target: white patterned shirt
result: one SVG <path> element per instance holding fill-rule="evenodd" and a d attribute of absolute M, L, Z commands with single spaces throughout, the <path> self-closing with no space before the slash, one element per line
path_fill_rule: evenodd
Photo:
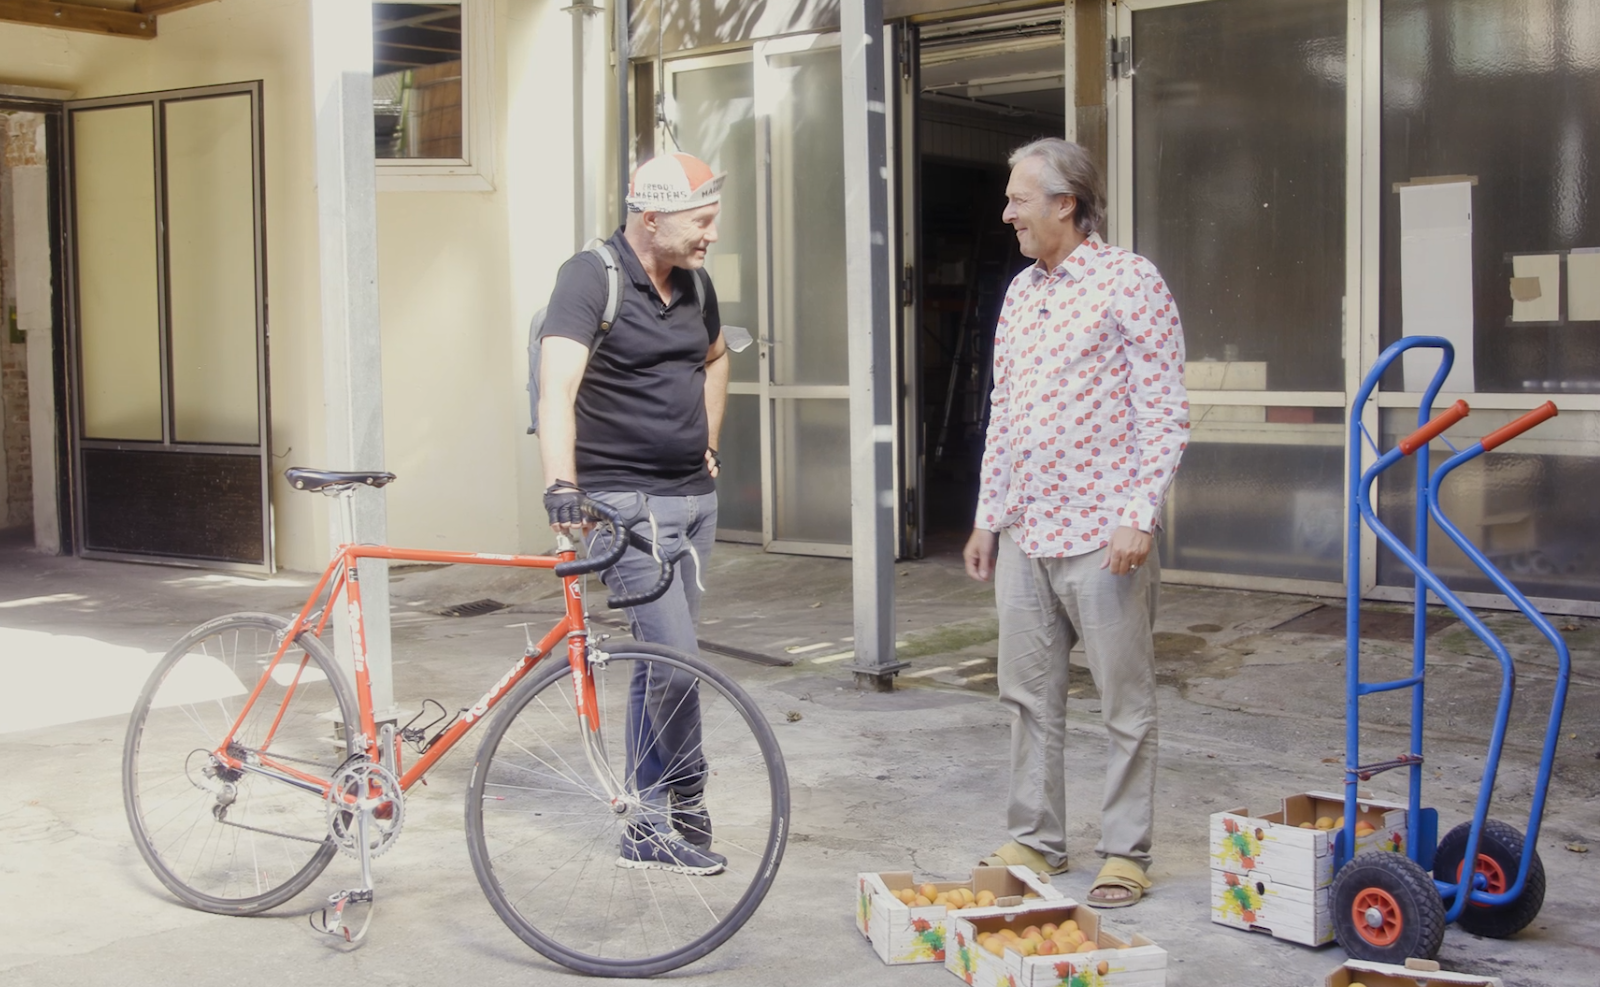
<path fill-rule="evenodd" d="M 1018 274 L 1009 287 L 996 327 L 992 400 L 975 526 L 992 531 L 1008 530 L 1024 553 L 1035 558 L 1081 555 L 1106 547 L 1115 528 L 1125 524 L 1150 533 L 1158 522 L 1163 501 L 1186 446 L 1189 423 L 1182 330 L 1172 294 L 1151 261 L 1091 235 L 1051 272 L 1036 263 Z"/>

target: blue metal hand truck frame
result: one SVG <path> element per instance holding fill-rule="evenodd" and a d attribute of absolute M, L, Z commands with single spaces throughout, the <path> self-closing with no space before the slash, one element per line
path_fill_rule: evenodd
<path fill-rule="evenodd" d="M 1344 822 L 1333 843 L 1335 875 L 1328 900 L 1337 940 L 1353 958 L 1392 963 L 1436 956 L 1447 924 L 1454 922 L 1473 933 L 1498 938 L 1510 937 L 1531 922 L 1544 902 L 1544 871 L 1536 848 L 1564 707 L 1570 669 L 1569 650 L 1556 628 L 1446 516 L 1438 499 L 1442 481 L 1459 467 L 1558 413 L 1549 401 L 1452 456 L 1429 475 L 1429 443 L 1470 412 L 1463 400 L 1436 417 L 1432 407 L 1453 365 L 1453 346 L 1440 337 L 1409 337 L 1387 348 L 1367 375 L 1350 409 L 1347 561 L 1346 766 Z M 1426 664 L 1426 602 L 1430 591 L 1491 650 L 1501 667 L 1500 693 L 1473 817 L 1438 841 L 1438 810 L 1422 807 L 1422 751 Z M 1429 518 L 1555 648 L 1558 671 L 1525 833 L 1488 817 L 1516 683 L 1515 665 L 1505 645 L 1428 566 Z M 1414 656 L 1411 676 L 1396 681 L 1362 682 L 1360 645 L 1360 539 L 1362 523 L 1415 574 Z M 1418 431 L 1383 453 L 1362 423 L 1362 412 L 1384 372 L 1406 351 L 1422 348 L 1441 350 L 1441 363 L 1419 405 Z M 1371 850 L 1353 857 L 1360 782 L 1393 768 L 1409 768 L 1409 797 L 1405 853 Z M 1405 688 L 1412 691 L 1410 751 L 1389 761 L 1361 764 L 1359 718 L 1361 697 Z M 1407 456 L 1414 458 L 1417 482 L 1414 542 L 1409 547 L 1379 520 L 1373 505 L 1373 485 L 1379 475 Z M 1379 458 L 1362 471 L 1363 439 Z"/>

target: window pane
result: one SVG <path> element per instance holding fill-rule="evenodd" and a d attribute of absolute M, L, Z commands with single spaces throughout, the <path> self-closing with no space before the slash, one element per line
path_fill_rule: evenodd
<path fill-rule="evenodd" d="M 1600 484 L 1600 413 L 1565 412 L 1454 471 L 1441 485 L 1441 505 L 1447 516 L 1527 595 L 1567 599 L 1600 600 L 1600 519 L 1590 499 Z M 1407 456 L 1384 474 L 1380 484 L 1378 517 L 1409 545 L 1413 539 L 1415 502 L 1414 460 Z M 1498 592 L 1435 525 L 1430 525 L 1430 564 L 1452 589 L 1463 591 Z M 1522 412 L 1474 409 L 1471 416 L 1450 429 L 1447 437 L 1459 450 L 1518 416 Z M 1418 426 L 1415 409 L 1392 409 L 1381 413 L 1384 448 L 1389 448 Z M 1385 549 L 1379 548 L 1379 583 L 1411 587 L 1412 573 Z M 1434 470 L 1452 453 L 1440 440 L 1430 448 Z"/>
<path fill-rule="evenodd" d="M 1344 413 L 1340 408 L 1196 406 L 1192 410 L 1191 436 L 1169 496 L 1164 522 L 1162 562 L 1168 568 L 1338 582 L 1342 577 Z"/>
<path fill-rule="evenodd" d="M 1387 345 L 1401 336 L 1400 197 L 1386 191 L 1395 183 L 1428 176 L 1473 175 L 1478 182 L 1472 190 L 1472 262 L 1475 375 L 1478 391 L 1521 392 L 1600 391 L 1600 317 L 1579 297 L 1575 313 L 1570 289 L 1595 282 L 1595 254 L 1573 253 L 1558 265 L 1542 295 L 1555 304 L 1556 321 L 1514 322 L 1510 279 L 1517 273 L 1512 257 L 1600 247 L 1600 215 L 1596 209 L 1596 165 L 1600 160 L 1600 129 L 1595 126 L 1600 99 L 1600 7 L 1592 0 L 1384 0 L 1382 24 L 1382 171 L 1383 175 L 1382 342 Z M 1399 388 L 1398 372 L 1385 383 Z"/>
<path fill-rule="evenodd" d="M 849 401 L 828 399 L 780 399 L 774 402 L 776 420 L 775 453 L 779 483 L 776 495 L 775 539 L 849 544 L 851 537 L 849 428 Z"/>
<path fill-rule="evenodd" d="M 719 531 L 762 532 L 761 462 L 759 397 L 755 395 L 730 394 L 727 399 L 723 425 L 718 449 L 722 464 L 717 482 Z"/>
<path fill-rule="evenodd" d="M 1134 247 L 1156 264 L 1172 288 L 1184 325 L 1190 359 L 1265 364 L 1265 387 L 1276 390 L 1335 390 L 1343 388 L 1342 309 L 1345 275 L 1345 120 L 1346 0 L 1218 0 L 1139 11 L 1134 14 Z"/>
<path fill-rule="evenodd" d="M 772 92 L 771 142 L 772 146 L 773 380 L 781 384 L 844 384 L 848 382 L 846 327 L 842 97 L 839 51 L 836 47 L 774 56 L 769 61 Z"/>
<path fill-rule="evenodd" d="M 77 111 L 72 114 L 80 334 L 85 438 L 159 440 L 163 438 L 157 276 L 152 107 L 148 104 Z"/>
<path fill-rule="evenodd" d="M 677 71 L 672 77 L 675 106 L 674 121 L 678 143 L 684 151 L 705 160 L 717 172 L 726 172 L 718 220 L 719 236 L 706 261 L 715 286 L 723 324 L 744 327 L 753 334 L 759 330 L 756 204 L 757 175 L 752 65 L 748 63 Z M 758 350 L 753 346 L 731 355 L 731 380 L 751 382 L 757 380 Z"/>
<path fill-rule="evenodd" d="M 259 440 L 258 404 L 255 231 L 251 97 L 243 95 L 169 103 L 165 106 L 172 383 L 175 438 L 181 442 L 255 443 Z"/>
<path fill-rule="evenodd" d="M 463 57 L 461 4 L 374 3 L 373 7 L 374 27 L 374 75 L 373 86 L 376 156 L 381 158 L 462 159 L 462 81 Z"/>

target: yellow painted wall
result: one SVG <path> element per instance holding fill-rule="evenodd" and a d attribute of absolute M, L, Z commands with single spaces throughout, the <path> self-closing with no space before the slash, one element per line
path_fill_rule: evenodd
<path fill-rule="evenodd" d="M 404 545 L 500 551 L 548 549 L 536 440 L 526 432 L 526 328 L 532 312 L 545 304 L 557 267 L 572 250 L 571 27 L 560 0 L 495 0 L 496 188 L 488 192 L 382 192 L 378 202 L 386 460 L 400 480 L 388 490 L 390 542 Z M 321 465 L 324 446 L 314 147 L 307 0 L 221 0 L 160 18 L 158 39 L 138 41 L 0 23 L 0 82 L 71 90 L 80 98 L 260 79 L 264 82 L 269 299 L 271 306 L 271 392 L 275 465 Z M 273 489 L 278 564 L 289 569 L 320 569 L 328 553 L 325 499 L 292 492 L 279 476 Z"/>

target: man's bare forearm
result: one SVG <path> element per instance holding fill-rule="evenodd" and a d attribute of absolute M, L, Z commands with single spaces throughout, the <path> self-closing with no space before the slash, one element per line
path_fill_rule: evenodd
<path fill-rule="evenodd" d="M 730 375 L 730 362 L 725 348 L 707 362 L 705 382 L 705 402 L 708 430 L 708 446 L 713 449 L 720 448 L 720 434 L 726 406 L 728 384 Z"/>

